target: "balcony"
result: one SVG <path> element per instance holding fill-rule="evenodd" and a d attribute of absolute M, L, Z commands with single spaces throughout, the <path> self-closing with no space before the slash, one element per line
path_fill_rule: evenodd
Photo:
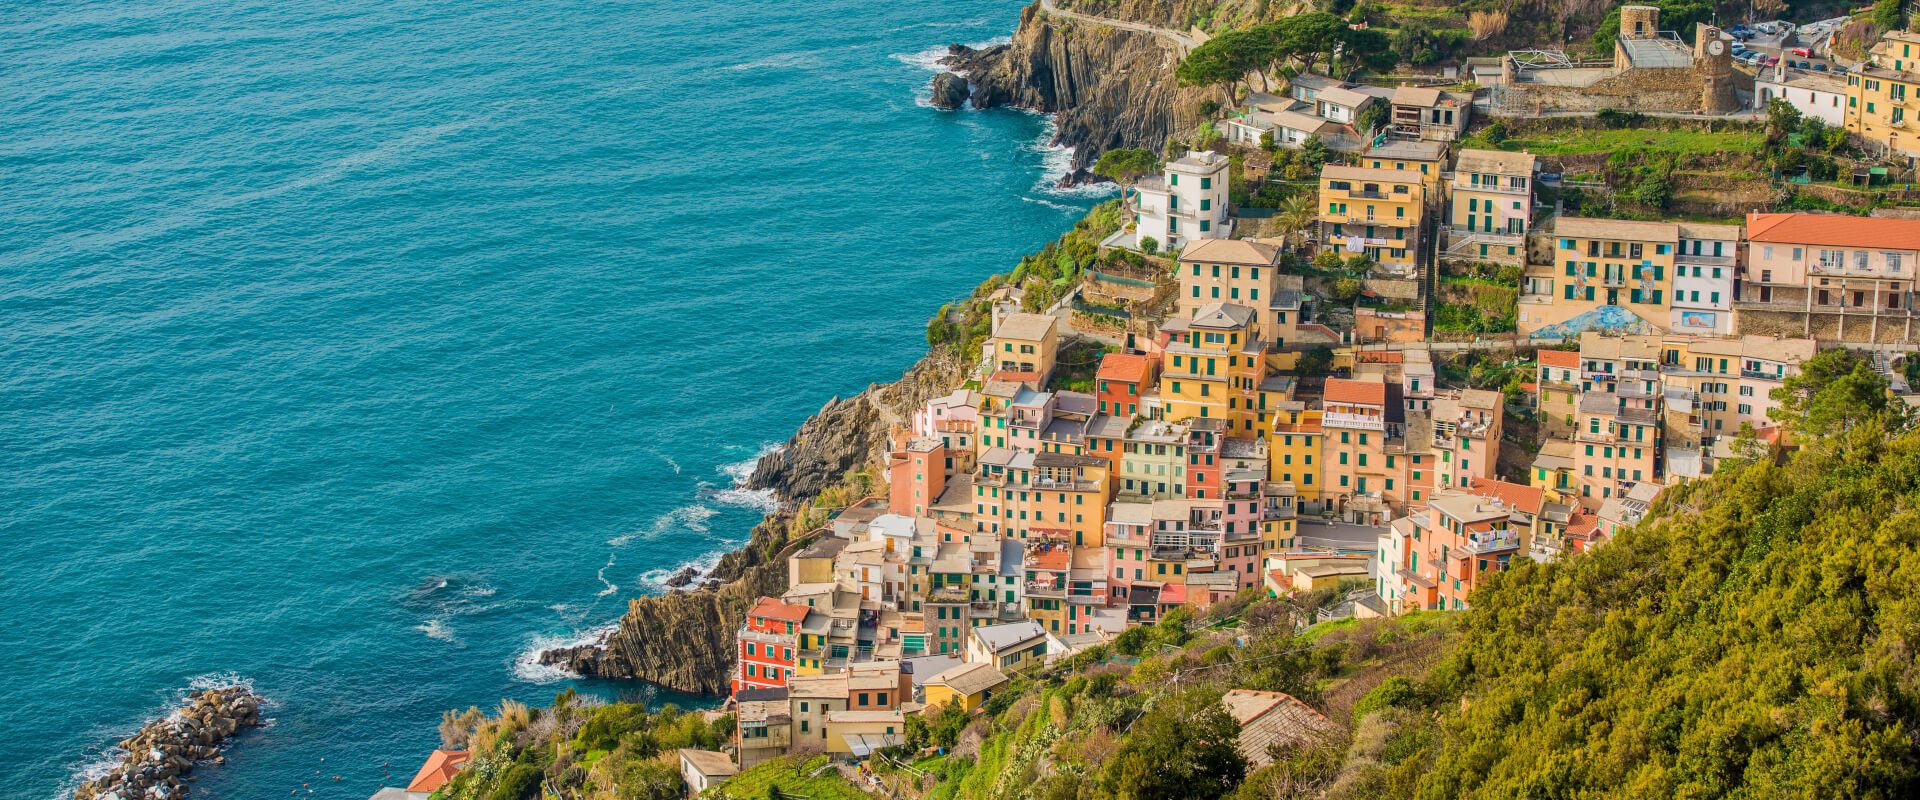
<path fill-rule="evenodd" d="M 1716 266 L 1734 266 L 1736 262 L 1735 256 L 1731 255 L 1717 256 L 1713 255 L 1680 253 L 1675 256 L 1676 263 L 1693 265 Z"/>
<path fill-rule="evenodd" d="M 1043 416 L 1039 415 L 1020 415 L 1009 419 L 1009 425 L 1014 428 L 1035 429 L 1037 430 L 1045 425 L 1045 420 Z"/>
<path fill-rule="evenodd" d="M 1029 598 L 1060 599 L 1066 596 L 1065 588 L 1057 583 L 1043 581 L 1027 581 L 1025 585 L 1025 595 Z"/>
<path fill-rule="evenodd" d="M 970 602 L 970 592 L 969 587 L 962 585 L 948 585 L 929 590 L 927 594 L 927 602 L 940 603 Z"/>
<path fill-rule="evenodd" d="M 1469 539 L 1461 548 L 1462 552 L 1477 555 L 1482 555 L 1507 550 L 1517 549 L 1519 545 L 1519 537 L 1516 531 L 1495 531 L 1469 534 Z"/>
<path fill-rule="evenodd" d="M 1196 213 L 1190 209 L 1171 208 L 1167 210 L 1166 215 L 1170 217 L 1186 219 L 1191 220 L 1196 219 Z"/>
<path fill-rule="evenodd" d="M 1293 519 L 1297 514 L 1297 508 L 1292 505 L 1268 505 L 1263 507 L 1261 511 L 1262 519 L 1266 521 Z"/>
<path fill-rule="evenodd" d="M 1322 418 L 1323 427 L 1347 428 L 1373 430 L 1384 430 L 1384 420 L 1381 416 L 1364 415 L 1334 412 L 1324 412 Z"/>
<path fill-rule="evenodd" d="M 1030 485 L 1035 489 L 1083 492 L 1097 490 L 1099 486 L 1098 482 L 1068 479 L 1048 478 L 1034 478 Z"/>
<path fill-rule="evenodd" d="M 1742 369 L 1740 373 L 1741 377 L 1751 379 L 1756 379 L 1774 381 L 1783 381 L 1785 376 L 1781 373 L 1766 371 L 1752 370 Z"/>
<path fill-rule="evenodd" d="M 1584 430 L 1576 432 L 1575 441 L 1590 443 L 1604 444 L 1608 445 L 1615 444 L 1618 440 L 1615 434 L 1610 432 L 1592 432 Z"/>

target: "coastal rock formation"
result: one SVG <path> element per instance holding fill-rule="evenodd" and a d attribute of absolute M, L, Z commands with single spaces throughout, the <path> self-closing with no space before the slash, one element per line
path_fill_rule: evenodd
<path fill-rule="evenodd" d="M 188 788 L 182 776 L 191 772 L 197 762 L 222 761 L 220 751 L 229 738 L 242 728 L 259 725 L 260 699 L 243 685 L 193 692 L 186 707 L 152 722 L 118 746 L 127 753 L 123 761 L 103 775 L 75 789 L 74 800 L 131 800 L 135 799 L 174 800 L 186 796 Z"/>
<path fill-rule="evenodd" d="M 889 430 L 910 418 L 911 410 L 960 382 L 961 364 L 950 353 L 933 351 L 914 365 L 898 382 L 872 386 L 853 398 L 834 398 L 804 424 L 784 448 L 761 458 L 747 484 L 753 488 L 772 488 L 784 506 L 754 527 L 750 541 L 738 550 L 725 554 L 707 577 L 709 581 L 696 590 L 632 599 L 616 630 L 599 643 L 544 651 L 539 661 L 590 677 L 644 680 L 689 694 L 725 694 L 735 658 L 733 637 L 752 604 L 762 595 L 779 595 L 787 589 L 786 554 L 804 543 L 790 539 L 793 507 L 840 481 L 846 472 L 881 458 Z"/>
<path fill-rule="evenodd" d="M 942 73 L 933 78 L 931 84 L 931 103 L 936 107 L 944 109 L 958 109 L 969 99 L 970 87 L 967 79 L 952 73 Z"/>
<path fill-rule="evenodd" d="M 1068 183 L 1088 180 L 1086 170 L 1105 150 L 1124 147 L 1144 147 L 1158 152 L 1170 136 L 1200 124 L 1199 104 L 1218 97 L 1218 89 L 1180 86 L 1172 73 L 1182 54 L 1174 43 L 1162 36 L 1043 14 L 1037 2 L 1024 8 L 1012 43 L 978 50 L 954 44 L 943 63 L 965 74 L 975 87 L 972 98 L 975 109 L 1008 105 L 1055 114 L 1057 144 L 1076 148 Z"/>

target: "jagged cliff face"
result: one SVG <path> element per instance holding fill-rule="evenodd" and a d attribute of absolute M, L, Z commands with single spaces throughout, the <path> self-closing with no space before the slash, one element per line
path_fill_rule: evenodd
<path fill-rule="evenodd" d="M 735 660 L 734 635 L 744 622 L 746 612 L 760 596 L 780 595 L 788 588 L 786 554 L 799 544 L 787 539 L 792 513 L 784 508 L 757 524 L 747 545 L 724 556 L 707 577 L 709 588 L 632 599 L 616 630 L 601 644 L 557 649 L 543 653 L 540 660 L 588 677 L 643 680 L 692 694 L 726 694 Z M 960 381 L 961 363 L 949 353 L 929 353 L 895 383 L 873 386 L 853 398 L 832 400 L 804 424 L 782 451 L 763 457 L 749 481 L 750 487 L 774 489 L 786 508 L 810 499 L 839 481 L 846 472 L 882 458 L 890 428 L 904 424 L 924 401 L 949 391 Z"/>
<path fill-rule="evenodd" d="M 977 51 L 955 45 L 950 64 L 965 72 L 975 87 L 972 100 L 976 109 L 1009 105 L 1054 114 L 1058 129 L 1056 143 L 1077 148 L 1069 183 L 1092 177 L 1082 171 L 1108 149 L 1139 146 L 1159 151 L 1170 138 L 1200 124 L 1199 104 L 1218 95 L 1216 88 L 1179 86 L 1172 73 L 1182 55 L 1175 43 L 1157 35 L 1042 14 L 1037 3 L 1024 8 L 1012 43 Z"/>

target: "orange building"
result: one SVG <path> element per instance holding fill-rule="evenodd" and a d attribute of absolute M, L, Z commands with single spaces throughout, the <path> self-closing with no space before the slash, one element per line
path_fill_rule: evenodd
<path fill-rule="evenodd" d="M 1111 353 L 1104 356 L 1096 376 L 1096 394 L 1098 413 L 1126 419 L 1143 413 L 1142 397 L 1154 387 L 1158 361 L 1149 355 Z"/>
<path fill-rule="evenodd" d="M 918 517 L 929 516 L 927 510 L 945 489 L 946 468 L 948 453 L 943 440 L 929 438 L 911 437 L 898 442 L 889 456 L 888 469 L 889 513 Z"/>
<path fill-rule="evenodd" d="M 809 612 L 809 607 L 785 603 L 779 598 L 763 597 L 748 613 L 746 623 L 737 634 L 739 658 L 732 685 L 734 695 L 746 688 L 783 688 L 793 674 L 795 653 L 798 648 L 799 631 Z"/>

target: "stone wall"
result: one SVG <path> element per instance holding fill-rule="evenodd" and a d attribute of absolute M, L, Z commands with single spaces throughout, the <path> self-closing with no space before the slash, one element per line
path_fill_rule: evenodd
<path fill-rule="evenodd" d="M 1697 111 L 1701 106 L 1703 75 L 1699 70 L 1690 67 L 1663 69 L 1627 69 L 1584 86 L 1562 86 L 1523 82 L 1512 84 L 1508 89 L 1510 102 L 1523 107 L 1563 111 L 1597 111 L 1608 109 L 1631 111 Z M 1752 91 L 1752 77 L 1736 69 L 1731 75 L 1735 88 Z"/>

